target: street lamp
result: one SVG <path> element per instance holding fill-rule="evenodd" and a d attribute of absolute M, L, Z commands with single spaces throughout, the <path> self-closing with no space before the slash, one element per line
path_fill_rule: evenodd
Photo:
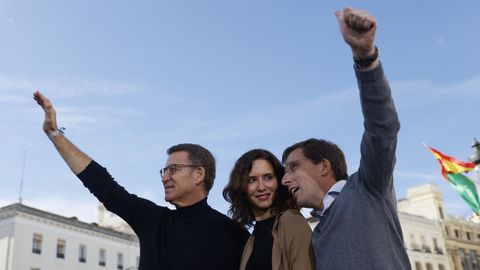
<path fill-rule="evenodd" d="M 474 138 L 474 142 L 472 146 L 471 146 L 473 149 L 473 153 L 470 157 L 469 160 L 474 163 L 475 163 L 476 167 L 477 178 L 478 178 L 480 182 L 480 144 L 477 140 L 478 139 Z"/>
<path fill-rule="evenodd" d="M 475 165 L 475 169 L 477 176 L 476 186 L 477 188 L 477 194 L 480 194 L 480 143 L 476 140 L 478 139 L 474 138 L 474 142 L 472 146 L 473 150 L 473 154 L 470 156 L 469 161 L 474 163 L 476 166 Z M 478 214 L 473 214 L 474 219 L 472 220 L 476 223 L 480 223 L 480 215 Z"/>

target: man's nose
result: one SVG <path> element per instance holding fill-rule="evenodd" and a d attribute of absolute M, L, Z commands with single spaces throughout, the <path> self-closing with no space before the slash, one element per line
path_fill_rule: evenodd
<path fill-rule="evenodd" d="M 170 174 L 166 173 L 165 172 L 162 176 L 162 182 L 164 183 L 169 180 L 171 179 L 171 178 Z"/>
<path fill-rule="evenodd" d="M 289 175 L 291 174 L 287 173 L 282 177 L 281 183 L 286 186 L 287 185 L 291 182 L 290 177 Z"/>

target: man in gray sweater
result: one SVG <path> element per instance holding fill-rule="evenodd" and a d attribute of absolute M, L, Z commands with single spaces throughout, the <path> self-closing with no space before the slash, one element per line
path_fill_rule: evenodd
<path fill-rule="evenodd" d="M 378 50 L 374 43 L 377 24 L 375 18 L 363 11 L 347 8 L 336 13 L 343 39 L 351 47 L 355 64 L 355 71 L 359 88 L 365 129 L 361 144 L 361 159 L 358 171 L 348 177 L 344 155 L 337 145 L 325 140 L 311 139 L 294 144 L 284 151 L 283 156 L 286 172 L 282 182 L 294 196 L 298 205 L 302 207 L 310 207 L 315 209 L 314 213 L 320 220 L 313 233 L 312 242 L 314 247 L 317 269 L 374 269 L 391 270 L 412 269 L 405 250 L 401 229 L 397 213 L 392 174 L 394 169 L 397 136 L 400 126 L 392 98 L 390 88 L 383 72 L 381 64 L 378 60 Z"/>

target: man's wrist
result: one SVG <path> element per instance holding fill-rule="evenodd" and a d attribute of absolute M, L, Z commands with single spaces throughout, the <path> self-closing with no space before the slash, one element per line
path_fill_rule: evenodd
<path fill-rule="evenodd" d="M 55 136 L 61 135 L 65 134 L 64 133 L 65 128 L 63 127 L 59 127 L 61 128 L 56 129 L 53 131 L 47 133 L 48 138 L 51 140 L 53 140 Z"/>
<path fill-rule="evenodd" d="M 373 53 L 371 49 L 368 54 L 359 54 L 359 52 L 353 52 L 353 59 L 355 63 L 355 66 L 359 69 L 366 69 L 370 67 L 373 63 L 377 61 L 379 56 L 379 51 L 378 49 L 375 45 L 373 48 Z"/>

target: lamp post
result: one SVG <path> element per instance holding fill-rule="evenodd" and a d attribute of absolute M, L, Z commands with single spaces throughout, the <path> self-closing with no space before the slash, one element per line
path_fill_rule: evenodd
<path fill-rule="evenodd" d="M 478 142 L 476 138 L 474 138 L 474 142 L 471 147 L 472 149 L 473 147 L 473 152 L 471 156 L 469 157 L 469 161 L 474 163 L 476 165 L 475 169 L 477 176 L 476 186 L 477 190 L 477 194 L 480 194 L 480 143 Z M 476 223 L 480 223 L 480 215 L 476 214 L 474 214 L 474 219 L 472 220 Z"/>
<path fill-rule="evenodd" d="M 474 142 L 472 146 L 471 146 L 473 149 L 473 153 L 468 160 L 476 164 L 475 170 L 477 174 L 478 182 L 480 182 L 480 143 L 476 140 L 478 139 L 474 138 Z"/>

